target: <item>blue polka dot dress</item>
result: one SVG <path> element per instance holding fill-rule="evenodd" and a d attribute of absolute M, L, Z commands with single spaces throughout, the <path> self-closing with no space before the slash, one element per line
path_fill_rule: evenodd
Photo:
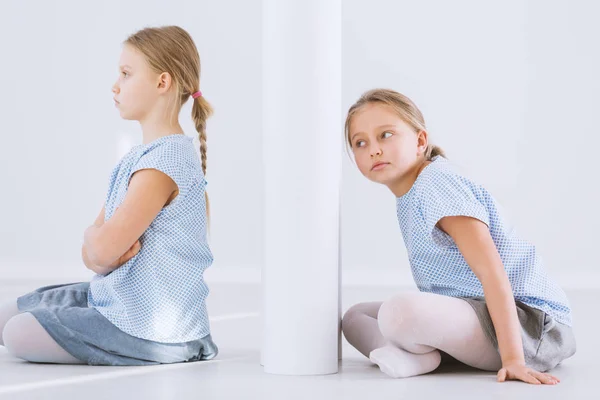
<path fill-rule="evenodd" d="M 95 308 L 121 330 L 139 338 L 167 343 L 183 342 L 200 338 L 210 333 L 205 300 L 208 294 L 208 289 L 203 279 L 204 270 L 211 265 L 213 258 L 207 242 L 207 225 L 205 195 L 205 182 L 199 160 L 192 143 L 192 138 L 182 135 L 172 135 L 157 140 L 149 144 L 135 147 L 126 155 L 112 173 L 106 204 L 106 220 L 110 219 L 125 197 L 130 178 L 137 171 L 150 168 L 161 171 L 172 178 L 178 187 L 179 195 L 161 211 L 140 239 L 142 248 L 134 258 L 107 276 L 96 276 L 90 284 L 89 305 Z"/>
<path fill-rule="evenodd" d="M 126 263 L 106 276 L 96 275 L 91 282 L 41 288 L 18 299 L 19 310 L 31 312 L 58 343 L 75 357 L 90 364 L 109 365 L 139 365 L 201 360 L 213 358 L 218 350 L 211 337 L 206 302 L 209 291 L 203 279 L 204 272 L 214 261 L 207 240 L 207 223 L 205 193 L 206 184 L 199 159 L 191 138 L 181 134 L 164 136 L 150 143 L 133 147 L 112 171 L 105 207 L 105 220 L 110 219 L 127 194 L 128 183 L 135 172 L 145 169 L 155 169 L 169 176 L 178 185 L 178 196 L 163 208 L 140 238 L 141 246 L 139 253 Z"/>
<path fill-rule="evenodd" d="M 515 299 L 544 312 L 563 324 L 571 326 L 571 310 L 565 292 L 547 274 L 541 257 L 535 246 L 520 237 L 513 226 L 505 219 L 497 202 L 485 188 L 458 173 L 453 165 L 443 157 L 437 156 L 421 172 L 409 192 L 397 199 L 397 213 L 415 282 L 421 291 L 456 297 L 484 297 L 482 285 L 465 260 L 450 236 L 436 226 L 442 218 L 449 216 L 468 216 L 479 220 L 487 225 L 501 258 L 513 290 Z"/>
<path fill-rule="evenodd" d="M 442 218 L 452 216 L 467 216 L 481 221 L 487 225 L 502 261 L 513 291 L 521 332 L 525 361 L 528 366 L 539 371 L 548 371 L 576 352 L 576 344 L 572 324 L 571 310 L 565 293 L 545 270 L 543 261 L 535 246 L 519 236 L 513 226 L 508 223 L 496 201 L 486 189 L 457 172 L 451 163 L 440 155 L 422 170 L 410 190 L 397 200 L 397 213 L 415 283 L 420 291 L 463 299 L 472 306 L 488 339 L 498 349 L 497 333 L 487 306 L 482 285 L 467 263 L 451 237 L 438 228 L 437 224 Z"/>

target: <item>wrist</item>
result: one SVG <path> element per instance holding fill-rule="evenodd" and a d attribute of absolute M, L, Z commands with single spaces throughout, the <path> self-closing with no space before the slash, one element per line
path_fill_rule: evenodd
<path fill-rule="evenodd" d="M 524 357 L 510 357 L 512 358 L 502 359 L 502 366 L 504 367 L 512 365 L 526 365 L 525 362 Z"/>

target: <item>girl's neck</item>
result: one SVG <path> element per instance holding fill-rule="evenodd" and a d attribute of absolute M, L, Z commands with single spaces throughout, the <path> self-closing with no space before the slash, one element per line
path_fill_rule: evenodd
<path fill-rule="evenodd" d="M 171 122 L 164 118 L 148 118 L 140 122 L 143 135 L 143 143 L 147 144 L 162 137 L 177 134 L 183 134 L 183 130 L 177 119 Z"/>
<path fill-rule="evenodd" d="M 419 175 L 424 168 L 432 162 L 423 158 L 418 161 L 413 168 L 404 175 L 397 180 L 389 184 L 388 187 L 397 198 L 404 196 L 405 194 L 409 192 Z"/>

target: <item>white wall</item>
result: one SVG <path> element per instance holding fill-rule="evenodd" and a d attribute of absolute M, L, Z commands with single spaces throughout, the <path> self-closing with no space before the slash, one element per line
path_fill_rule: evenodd
<path fill-rule="evenodd" d="M 178 24 L 189 30 L 199 46 L 203 64 L 202 91 L 218 112 L 209 124 L 209 188 L 213 207 L 212 244 L 216 259 L 214 271 L 231 271 L 231 278 L 257 277 L 262 260 L 263 182 L 261 134 L 261 13 L 259 0 L 146 2 L 139 1 L 94 3 L 71 1 L 56 2 L 8 0 L 0 17 L 1 74 L 4 86 L 0 94 L 0 111 L 3 123 L 0 147 L 1 209 L 5 212 L 0 222 L 0 270 L 5 277 L 55 276 L 74 277 L 83 272 L 78 253 L 81 235 L 101 207 L 109 173 L 123 137 L 139 137 L 137 125 L 121 121 L 112 105 L 110 87 L 115 77 L 120 42 L 133 31 L 147 25 Z M 600 203 L 595 152 L 600 146 L 598 117 L 600 80 L 600 27 L 596 22 L 600 7 L 596 1 L 440 1 L 343 0 L 343 106 L 346 110 L 363 91 L 375 87 L 389 87 L 409 95 L 422 109 L 435 142 L 443 146 L 450 157 L 495 194 L 524 235 L 538 245 L 551 273 L 566 285 L 597 284 L 595 245 L 600 218 L 594 207 Z M 400 231 L 396 223 L 394 195 L 361 177 L 349 158 L 344 156 L 342 198 L 342 259 L 347 281 L 410 283 L 410 274 Z M 189 134 L 194 132 L 186 109 L 181 117 Z"/>
<path fill-rule="evenodd" d="M 600 27 L 596 22 L 600 4 L 592 1 L 528 1 L 514 0 L 498 2 L 464 1 L 369 1 L 352 0 L 344 2 L 343 97 L 345 109 L 364 91 L 376 87 L 390 87 L 410 96 L 423 111 L 434 141 L 443 147 L 451 159 L 461 165 L 472 177 L 485 184 L 499 200 L 525 237 L 537 244 L 546 261 L 550 273 L 566 285 L 597 284 L 597 257 L 593 247 L 598 238 L 599 215 L 595 210 L 600 200 L 595 153 L 600 149 L 599 128 L 600 49 L 598 42 Z M 348 159 L 344 171 L 343 202 L 343 262 L 346 269 L 385 271 L 401 270 L 405 272 L 398 278 L 410 280 L 404 247 L 395 219 L 394 198 L 386 189 L 366 181 Z"/>
<path fill-rule="evenodd" d="M 122 42 L 131 33 L 146 26 L 177 24 L 188 30 L 198 45 L 202 63 L 201 90 L 217 111 L 208 124 L 208 188 L 212 203 L 212 244 L 217 266 L 259 266 L 263 256 L 261 229 L 263 217 L 262 199 L 261 90 L 261 11 L 256 2 L 238 1 L 121 1 L 83 2 L 75 0 L 63 1 L 26 1 L 10 0 L 2 3 L 0 18 L 0 47 L 2 51 L 0 105 L 2 132 L 0 146 L 1 208 L 3 215 L 0 224 L 0 269 L 3 277 L 56 277 L 60 279 L 88 276 L 78 257 L 83 230 L 92 223 L 103 203 L 110 171 L 122 149 L 123 138 L 141 142 L 141 132 L 136 123 L 121 120 L 112 102 L 111 85 L 117 77 L 117 66 Z M 188 135 L 194 135 L 189 103 L 182 113 L 181 120 Z"/>

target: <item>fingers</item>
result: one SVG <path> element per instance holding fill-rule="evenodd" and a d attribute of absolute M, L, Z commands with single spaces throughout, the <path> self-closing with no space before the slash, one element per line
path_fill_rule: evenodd
<path fill-rule="evenodd" d="M 539 381 L 544 384 L 546 384 L 553 385 L 558 383 L 558 380 L 552 376 L 548 374 L 541 373 L 536 371 L 532 371 L 528 373 L 533 376 Z"/>
<path fill-rule="evenodd" d="M 497 377 L 497 381 L 500 382 L 505 382 L 507 376 L 507 372 L 505 368 L 502 368 L 498 373 Z"/>
<path fill-rule="evenodd" d="M 128 260 L 132 258 L 139 252 L 141 248 L 141 244 L 139 240 L 132 245 L 132 246 L 125 254 L 125 255 L 127 259 Z"/>
<path fill-rule="evenodd" d="M 544 374 L 550 377 L 559 383 L 560 383 L 560 379 L 554 376 L 549 374 Z"/>
<path fill-rule="evenodd" d="M 542 383 L 538 379 L 529 373 L 525 372 L 523 372 L 516 376 L 516 378 L 523 381 L 524 382 L 536 385 L 540 385 Z"/>
<path fill-rule="evenodd" d="M 118 262 L 118 266 L 120 266 L 124 264 L 134 257 L 134 256 L 138 254 L 141 248 L 141 244 L 139 240 L 132 245 L 132 247 L 122 256 L 121 256 Z"/>
<path fill-rule="evenodd" d="M 138 253 L 141 248 L 141 243 L 138 239 L 131 248 L 134 253 L 134 255 Z"/>
<path fill-rule="evenodd" d="M 559 379 L 549 374 L 542 373 L 524 366 L 514 367 L 502 368 L 498 373 L 497 378 L 498 382 L 504 382 L 507 380 L 519 380 L 529 384 L 538 385 L 544 384 L 549 385 L 554 385 L 560 382 Z"/>

